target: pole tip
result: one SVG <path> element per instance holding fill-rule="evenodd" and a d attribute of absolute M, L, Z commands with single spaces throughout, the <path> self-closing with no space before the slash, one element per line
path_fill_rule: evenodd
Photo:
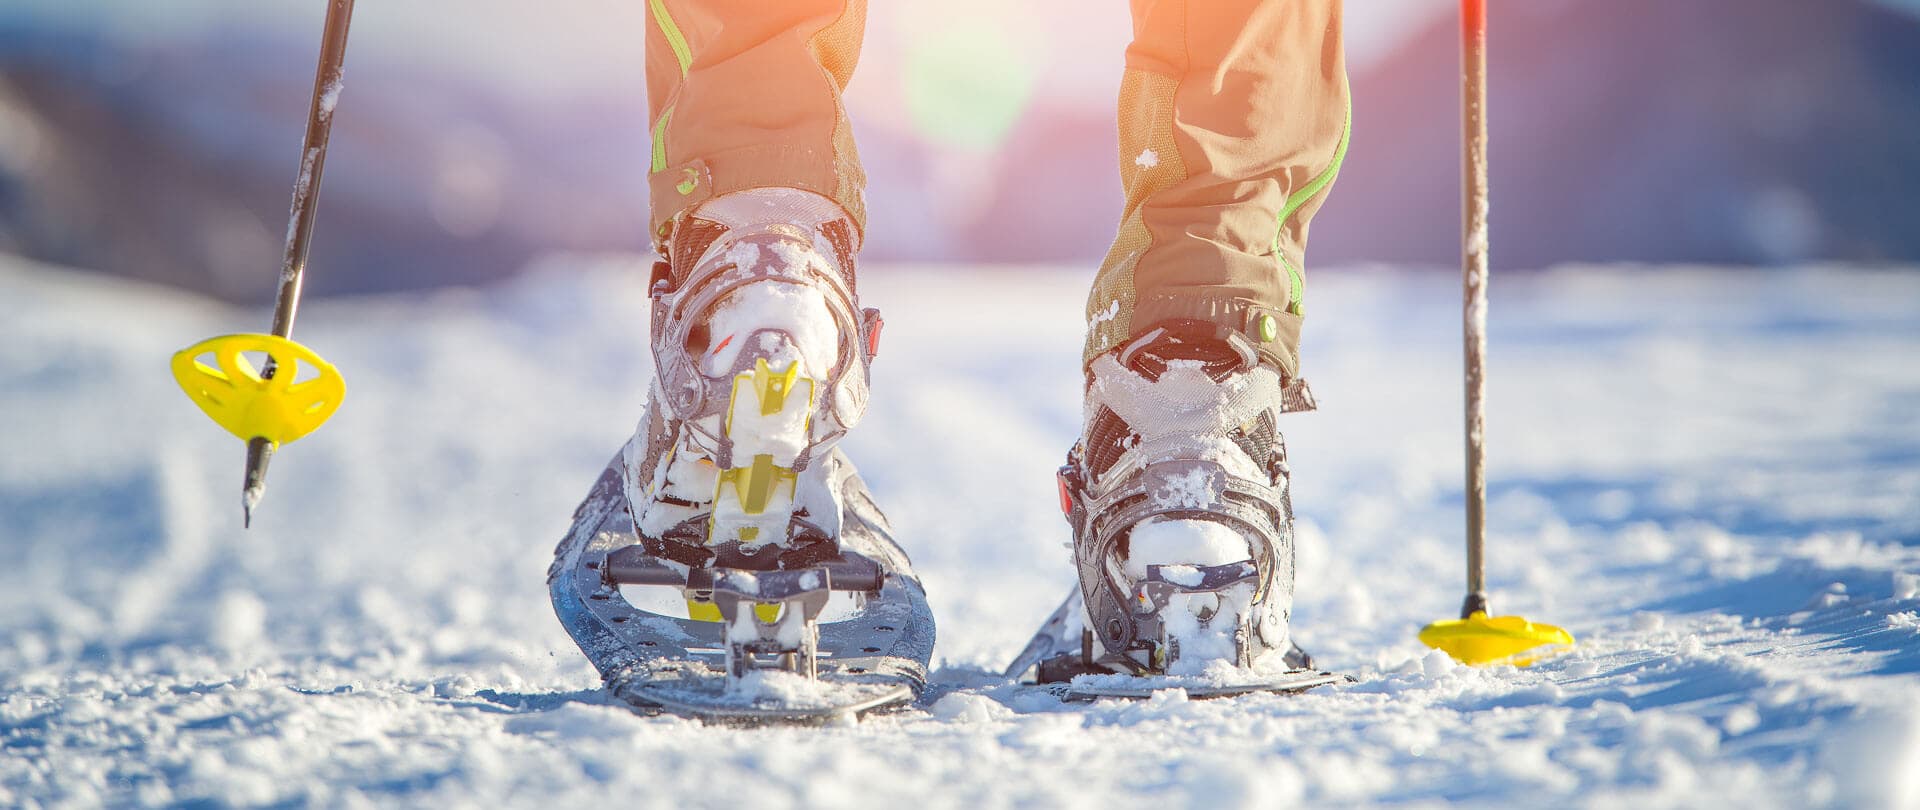
<path fill-rule="evenodd" d="M 242 502 L 243 510 L 243 528 L 250 528 L 251 516 L 264 495 L 264 487 L 247 487 L 243 492 Z"/>
<path fill-rule="evenodd" d="M 246 470 L 243 482 L 243 527 L 250 528 L 251 516 L 264 495 L 266 473 L 276 447 L 275 443 L 263 437 L 257 437 L 249 440 L 246 463 Z"/>

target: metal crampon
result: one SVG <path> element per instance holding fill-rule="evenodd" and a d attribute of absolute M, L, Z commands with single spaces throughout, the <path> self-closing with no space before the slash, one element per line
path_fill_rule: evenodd
<path fill-rule="evenodd" d="M 885 577 L 879 565 L 866 557 L 849 554 L 799 570 L 755 571 L 733 568 L 686 568 L 657 560 L 636 544 L 611 552 L 601 567 L 603 589 L 616 592 L 621 585 L 662 586 L 680 590 L 695 617 L 717 620 L 724 654 L 724 670 L 735 682 L 758 670 L 781 670 L 816 680 L 820 672 L 820 619 L 835 590 L 853 596 L 852 605 L 862 607 L 882 590 Z M 699 617 L 708 610 L 712 616 Z"/>

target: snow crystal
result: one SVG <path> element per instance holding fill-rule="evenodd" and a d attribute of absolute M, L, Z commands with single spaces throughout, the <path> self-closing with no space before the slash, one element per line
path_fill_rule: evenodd
<path fill-rule="evenodd" d="M 825 272 L 824 262 L 811 247 L 787 241 L 772 242 L 768 247 L 782 264 L 795 270 L 804 270 L 813 269 Z"/>
<path fill-rule="evenodd" d="M 1162 485 L 1149 494 L 1155 507 L 1165 509 L 1206 509 L 1214 504 L 1213 478 L 1214 473 L 1205 469 L 1195 469 L 1180 475 L 1161 478 Z"/>
<path fill-rule="evenodd" d="M 1466 242 L 1466 251 L 1469 256 L 1479 257 L 1487 252 L 1489 241 L 1488 231 L 1489 199 L 1486 189 L 1482 189 L 1469 203 L 1476 209 L 1478 227 L 1468 234 Z M 1475 313 L 1469 315 L 1480 325 L 1480 334 L 1485 334 L 1485 307 L 1480 305 Z"/>
<path fill-rule="evenodd" d="M 1823 610 L 1846 604 L 1849 600 L 1845 583 L 1829 583 L 1826 588 L 1810 597 L 1807 603 L 1803 604 L 1803 610 Z"/>
<path fill-rule="evenodd" d="M 750 348 L 742 338 L 760 330 L 784 332 L 792 341 L 791 355 L 776 351 L 784 341 L 776 335 L 763 335 L 760 351 L 774 351 L 768 363 L 777 370 L 796 359 L 803 363 L 802 377 L 825 380 L 838 357 L 840 334 L 822 292 L 813 288 L 773 282 L 748 285 L 730 295 L 709 317 L 709 329 L 714 345 L 702 362 L 702 372 L 711 375 L 723 375 L 731 370 L 740 352 Z M 742 250 L 757 252 L 759 248 L 751 244 L 740 244 L 730 250 L 729 255 Z"/>
<path fill-rule="evenodd" d="M 46 662 L 52 649 L 45 639 L 41 634 L 32 632 L 21 632 L 14 638 L 14 650 L 22 662 L 30 666 L 38 666 Z"/>
<path fill-rule="evenodd" d="M 795 706 L 827 706 L 844 697 L 839 688 L 825 681 L 808 678 L 801 674 L 777 670 L 754 670 L 736 681 L 729 683 L 728 700 L 750 703 L 762 700 L 774 700 Z"/>
<path fill-rule="evenodd" d="M 1436 649 L 1427 653 L 1420 661 L 1421 670 L 1428 678 L 1438 678 L 1453 673 L 1460 665 L 1447 653 Z"/>
<path fill-rule="evenodd" d="M 758 243 L 746 241 L 736 241 L 729 247 L 722 260 L 722 264 L 731 265 L 741 270 L 750 270 L 758 266 L 761 260 L 761 248 Z"/>
<path fill-rule="evenodd" d="M 291 199 L 284 243 L 289 249 L 294 244 L 300 222 L 306 209 L 313 201 L 309 194 L 321 156 L 321 149 L 316 146 L 304 150 Z M 291 283 L 300 267 L 292 260 L 296 257 L 289 255 L 284 258 L 281 273 L 281 284 Z"/>
<path fill-rule="evenodd" d="M 320 109 L 323 115 L 330 116 L 336 108 L 344 83 L 342 77 L 336 77 L 326 86 L 320 101 Z"/>
<path fill-rule="evenodd" d="M 247 591 L 233 590 L 222 594 L 215 603 L 210 638 L 217 647 L 230 652 L 242 651 L 255 644 L 264 636 L 267 611 L 266 604 L 257 596 Z"/>
<path fill-rule="evenodd" d="M 1902 571 L 1897 571 L 1892 574 L 1893 589 L 1892 598 L 1899 600 L 1912 600 L 1920 597 L 1920 573 L 1913 573 Z"/>
<path fill-rule="evenodd" d="M 1913 764 L 1920 761 L 1920 708 L 1909 702 L 1894 706 L 1872 706 L 1856 713 L 1839 729 L 1823 763 L 1836 775 L 1846 805 L 1862 807 L 1909 808 L 1920 807 L 1920 769 Z"/>
<path fill-rule="evenodd" d="M 1117 299 L 1109 303 L 1107 307 L 1094 314 L 1089 323 L 1089 328 L 1097 327 L 1102 324 L 1116 320 L 1120 312 L 1120 303 Z"/>
<path fill-rule="evenodd" d="M 1135 527 L 1130 534 L 1127 573 L 1137 580 L 1145 580 L 1148 565 L 1175 566 L 1174 571 L 1184 568 L 1194 580 L 1191 584 L 1197 585 L 1201 573 L 1189 566 L 1198 565 L 1219 565 L 1250 559 L 1249 544 L 1237 531 L 1220 522 L 1207 520 L 1175 520 L 1155 518 Z"/>
<path fill-rule="evenodd" d="M 1067 749 L 1074 748 L 1084 732 L 1084 719 L 1075 715 L 1041 714 L 1022 716 L 1016 729 L 1001 736 L 999 742 L 1012 749 L 1043 750 Z"/>
<path fill-rule="evenodd" d="M 37 707 L 34 701 L 22 695 L 10 695 L 0 700 L 0 722 L 10 726 L 16 726 L 36 712 Z"/>
<path fill-rule="evenodd" d="M 1759 727 L 1761 723 L 1761 718 L 1757 709 L 1751 705 L 1740 705 L 1729 711 L 1722 721 L 1721 725 L 1728 735 L 1733 736 L 1743 735 Z"/>
<path fill-rule="evenodd" d="M 983 723 L 1013 716 L 1012 711 L 998 702 L 982 695 L 965 692 L 953 692 L 942 697 L 928 709 L 934 716 L 943 720 L 968 723 Z"/>
<path fill-rule="evenodd" d="M 1635 505 L 1635 499 L 1632 493 L 1623 489 L 1609 489 L 1594 496 L 1591 507 L 1595 516 L 1603 520 L 1616 521 L 1622 520 L 1631 515 Z"/>
<path fill-rule="evenodd" d="M 1149 148 L 1142 151 L 1133 161 L 1135 165 L 1145 169 L 1151 169 L 1159 165 L 1160 162 L 1159 157 L 1155 151 Z"/>
<path fill-rule="evenodd" d="M 1570 677 L 1577 678 L 1591 677 L 1600 671 L 1599 663 L 1589 660 L 1573 661 L 1566 665 L 1565 671 Z"/>

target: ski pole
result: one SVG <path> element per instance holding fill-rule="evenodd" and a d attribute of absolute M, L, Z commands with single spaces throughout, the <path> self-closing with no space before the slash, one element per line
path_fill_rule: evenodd
<path fill-rule="evenodd" d="M 1485 589 L 1485 506 L 1484 413 L 1488 262 L 1488 130 L 1485 112 L 1486 90 L 1486 0 L 1462 0 L 1463 130 L 1463 286 L 1466 475 L 1467 593 L 1460 618 L 1489 611 Z"/>
<path fill-rule="evenodd" d="M 1463 81 L 1463 236 L 1462 245 L 1466 474 L 1466 534 L 1467 592 L 1459 620 L 1432 622 L 1418 634 L 1421 641 L 1466 663 L 1478 665 L 1504 663 L 1523 666 L 1576 643 L 1570 633 L 1561 628 L 1515 616 L 1490 617 L 1485 582 L 1485 505 L 1484 412 L 1488 261 L 1488 129 L 1486 115 L 1486 81 L 1487 21 L 1485 0 L 1461 0 Z"/>
<path fill-rule="evenodd" d="M 344 57 L 354 0 L 329 0 L 302 152 L 302 158 L 290 210 L 290 234 L 285 248 L 272 328 L 274 336 L 290 339 L 302 289 L 316 214 L 318 197 L 335 108 L 342 86 Z M 249 440 L 243 489 L 243 524 L 250 526 L 251 513 L 264 495 L 266 471 L 277 444 L 257 435 Z M 270 378 L 277 368 L 270 356 L 262 376 Z"/>
<path fill-rule="evenodd" d="M 337 371 L 312 351 L 291 340 L 311 244 L 320 187 L 335 108 L 342 86 L 343 63 L 354 0 L 329 0 L 298 173 L 295 181 L 271 335 L 229 335 L 210 339 L 176 354 L 172 368 L 184 391 L 216 421 L 248 443 L 242 498 L 244 524 L 250 527 L 252 513 L 264 495 L 267 468 L 279 445 L 299 438 L 322 424 L 337 409 L 345 389 Z M 241 352 L 261 352 L 267 356 L 260 369 L 253 369 Z M 318 374 L 310 380 L 298 380 L 302 362 Z M 200 356 L 213 355 L 214 366 L 199 361 Z"/>

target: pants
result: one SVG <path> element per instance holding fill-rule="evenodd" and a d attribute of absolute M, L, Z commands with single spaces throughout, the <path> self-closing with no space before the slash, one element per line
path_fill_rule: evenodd
<path fill-rule="evenodd" d="M 1251 337 L 1264 359 L 1290 379 L 1298 375 L 1307 230 L 1346 154 L 1351 119 L 1341 33 L 1341 0 L 1131 0 L 1134 25 L 1119 102 L 1120 173 L 1127 197 L 1117 235 L 1098 273 L 1088 303 L 1087 361 L 1173 318 L 1209 322 Z M 802 188 L 832 198 L 864 229 L 864 178 L 841 96 L 858 59 L 866 0 L 649 0 L 652 19 L 646 38 L 647 81 L 653 130 L 650 179 L 653 233 L 664 238 L 677 215 L 715 196 L 759 186 Z"/>

